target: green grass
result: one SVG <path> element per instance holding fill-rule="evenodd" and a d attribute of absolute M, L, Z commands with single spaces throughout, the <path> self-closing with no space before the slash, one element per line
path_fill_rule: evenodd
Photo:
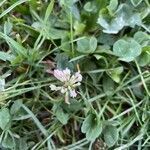
<path fill-rule="evenodd" d="M 82 0 L 0 0 L 0 149 L 5 150 L 91 150 L 131 150 L 135 149 L 140 150 L 150 150 L 150 50 L 150 43 L 149 28 L 150 24 L 149 20 L 150 4 L 148 0 L 119 0 L 94 0 L 90 1 Z M 77 87 L 77 97 L 73 98 L 69 97 L 70 104 L 65 104 L 65 95 L 58 91 L 52 91 L 49 86 L 53 84 L 60 86 L 60 81 L 55 78 L 52 73 L 48 73 L 47 70 L 51 72 L 55 69 L 64 69 L 69 68 L 73 74 L 79 70 L 83 78 L 81 86 Z M 4 91 L 2 83 L 5 79 Z"/>

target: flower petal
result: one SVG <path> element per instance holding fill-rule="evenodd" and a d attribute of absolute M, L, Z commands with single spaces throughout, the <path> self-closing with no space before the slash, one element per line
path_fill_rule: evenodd
<path fill-rule="evenodd" d="M 51 84 L 50 87 L 52 91 L 56 91 L 61 90 L 61 87 L 58 87 L 53 84 Z"/>
<path fill-rule="evenodd" d="M 77 96 L 77 94 L 75 90 L 70 90 L 70 97 L 74 97 L 73 98 Z"/>
<path fill-rule="evenodd" d="M 74 76 L 73 74 L 70 79 L 70 83 L 73 85 L 74 84 L 82 81 L 82 75 L 78 72 L 76 72 Z"/>
<path fill-rule="evenodd" d="M 57 69 L 55 70 L 54 71 L 54 76 L 59 80 L 62 82 L 64 81 L 64 77 L 63 79 L 64 74 L 63 71 Z"/>
<path fill-rule="evenodd" d="M 67 88 L 63 87 L 61 89 L 61 93 L 63 94 L 67 92 Z"/>
<path fill-rule="evenodd" d="M 76 72 L 75 74 L 76 82 L 81 82 L 82 80 L 82 74 L 81 76 L 80 72 Z"/>
<path fill-rule="evenodd" d="M 62 82 L 68 81 L 70 78 L 70 74 L 71 76 L 70 71 L 70 70 L 66 68 L 66 69 L 62 71 L 63 70 L 57 70 L 59 69 L 54 70 L 54 75 L 56 78 Z"/>
<path fill-rule="evenodd" d="M 71 72 L 67 67 L 64 71 L 63 69 L 64 76 L 65 74 L 65 79 L 68 81 L 69 80 L 71 75 Z"/>

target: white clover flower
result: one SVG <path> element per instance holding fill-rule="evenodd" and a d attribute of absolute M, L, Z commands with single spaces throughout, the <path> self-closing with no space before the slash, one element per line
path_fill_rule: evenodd
<path fill-rule="evenodd" d="M 67 68 L 65 70 L 61 70 L 57 69 L 53 71 L 55 72 L 53 74 L 55 77 L 56 78 L 64 84 L 62 86 L 58 86 L 51 84 L 50 87 L 52 91 L 59 91 L 63 94 L 65 94 L 65 102 L 69 104 L 70 104 L 69 101 L 69 96 L 74 98 L 75 97 L 77 96 L 77 93 L 75 89 L 76 87 L 81 85 L 82 77 L 82 76 L 79 71 L 77 72 L 73 75 L 71 75 L 71 71 Z"/>

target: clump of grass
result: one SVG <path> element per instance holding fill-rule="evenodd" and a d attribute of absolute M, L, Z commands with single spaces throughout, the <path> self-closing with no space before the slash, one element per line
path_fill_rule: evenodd
<path fill-rule="evenodd" d="M 150 147 L 150 119 L 149 114 L 150 104 L 149 100 L 150 96 L 150 60 L 149 13 L 149 4 L 148 0 L 139 1 L 129 0 L 130 1 L 106 0 L 80 1 L 81 0 L 37 0 L 26 0 L 10 1 L 2 0 L 0 3 L 0 102 L 0 149 L 6 149 L 25 150 L 30 149 L 34 150 L 45 149 L 51 150 L 62 149 L 76 150 L 81 149 L 105 149 L 112 149 L 119 150 L 132 149 L 145 150 Z M 69 79 L 65 80 L 61 80 L 64 76 L 60 76 L 65 69 L 69 70 Z M 78 81 L 76 72 L 83 78 Z M 64 96 L 69 93 L 74 92 L 72 96 Z M 59 77 L 55 73 L 56 70 L 60 72 Z M 78 86 L 74 87 L 77 82 Z"/>

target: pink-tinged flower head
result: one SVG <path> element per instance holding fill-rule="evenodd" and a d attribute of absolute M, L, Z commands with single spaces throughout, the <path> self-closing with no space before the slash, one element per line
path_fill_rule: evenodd
<path fill-rule="evenodd" d="M 71 97 L 75 98 L 77 96 L 77 92 L 75 90 L 76 87 L 81 85 L 81 83 L 80 83 L 82 80 L 82 74 L 81 76 L 80 72 L 77 72 L 73 75 L 71 75 L 71 71 L 67 68 L 65 70 L 61 70 L 57 69 L 53 71 L 55 72 L 53 73 L 56 78 L 64 84 L 61 86 L 56 87 L 56 86 L 52 84 L 51 87 L 50 85 L 51 90 L 55 91 L 59 91 L 63 94 L 65 94 L 65 102 L 69 104 L 68 98 L 67 98 L 70 94 L 70 98 Z"/>

